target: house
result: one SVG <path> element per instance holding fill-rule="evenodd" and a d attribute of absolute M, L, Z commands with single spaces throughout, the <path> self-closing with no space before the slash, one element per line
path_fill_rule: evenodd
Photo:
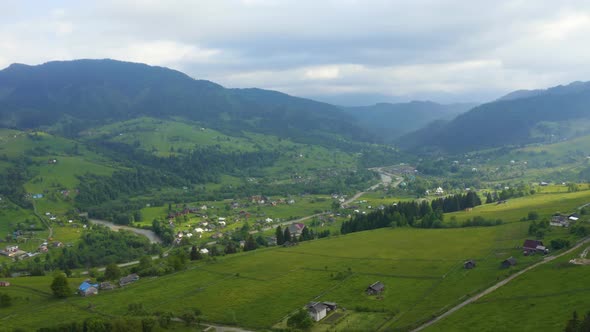
<path fill-rule="evenodd" d="M 10 282 L 6 281 L 0 281 L 0 287 L 8 287 L 10 286 Z"/>
<path fill-rule="evenodd" d="M 379 281 L 378 281 L 367 287 L 366 292 L 369 295 L 377 295 L 382 293 L 384 289 L 384 284 Z"/>
<path fill-rule="evenodd" d="M 322 303 L 318 302 L 313 302 L 307 305 L 308 312 L 311 317 L 314 321 L 319 321 L 324 318 L 327 314 L 327 309 L 328 307 Z"/>
<path fill-rule="evenodd" d="M 291 236 L 300 236 L 305 226 L 303 223 L 294 223 L 290 225 L 288 227 Z"/>
<path fill-rule="evenodd" d="M 99 284 L 99 289 L 102 290 L 111 290 L 115 288 L 116 287 L 109 282 L 103 282 Z"/>
<path fill-rule="evenodd" d="M 470 260 L 465 261 L 464 264 L 464 269 L 474 269 L 472 268 L 476 267 L 476 263 L 475 260 L 470 259 Z"/>
<path fill-rule="evenodd" d="M 78 288 L 78 293 L 82 296 L 86 297 L 87 296 L 93 295 L 97 295 L 99 286 L 98 284 L 92 284 L 87 280 L 83 282 L 82 283 Z"/>
<path fill-rule="evenodd" d="M 198 251 L 202 254 L 209 254 L 209 250 L 207 248 L 203 248 Z"/>
<path fill-rule="evenodd" d="M 265 221 L 267 223 L 272 223 L 273 221 L 274 220 L 270 218 L 266 218 Z"/>
<path fill-rule="evenodd" d="M 440 187 L 438 187 L 435 192 L 436 195 L 442 195 L 444 194 L 444 190 Z"/>
<path fill-rule="evenodd" d="M 573 220 L 565 217 L 565 216 L 557 214 L 552 216 L 550 223 L 551 226 L 562 227 L 569 227 L 570 224 L 570 220 L 575 221 Z"/>
<path fill-rule="evenodd" d="M 501 267 L 504 268 L 508 268 L 512 266 L 516 265 L 517 262 L 515 258 L 511 257 L 509 257 L 509 258 L 501 262 Z"/>
<path fill-rule="evenodd" d="M 550 251 L 543 245 L 543 242 L 539 240 L 534 240 L 526 239 L 523 245 L 523 250 L 525 255 L 532 254 L 539 252 L 545 254 L 546 254 Z"/>
<path fill-rule="evenodd" d="M 59 248 L 63 247 L 63 243 L 59 241 L 55 241 L 54 243 L 53 241 L 53 247 L 55 247 Z"/>
<path fill-rule="evenodd" d="M 136 274 L 131 274 L 127 276 L 120 278 L 119 283 L 120 286 L 124 286 L 130 284 L 139 280 L 139 276 Z"/>

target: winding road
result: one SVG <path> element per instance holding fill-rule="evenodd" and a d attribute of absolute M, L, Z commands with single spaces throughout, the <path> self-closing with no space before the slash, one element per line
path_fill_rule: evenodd
<path fill-rule="evenodd" d="M 547 263 L 574 251 L 590 241 L 590 237 L 587 237 L 579 242 L 574 246 L 566 251 L 558 255 L 545 257 L 542 261 L 536 263 L 514 274 L 479 293 L 459 304 L 437 317 L 412 330 L 412 332 L 420 331 L 434 324 L 444 318 L 449 316 L 455 312 L 468 305 L 493 292 L 499 288 L 507 284 L 519 276 L 539 266 Z"/>

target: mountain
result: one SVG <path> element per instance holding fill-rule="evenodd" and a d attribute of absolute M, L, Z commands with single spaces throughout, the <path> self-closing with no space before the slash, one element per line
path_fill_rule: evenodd
<path fill-rule="evenodd" d="M 400 138 L 398 141 L 403 147 L 413 149 L 421 147 L 434 148 L 449 152 L 459 152 L 510 145 L 551 142 L 570 138 L 574 136 L 587 133 L 590 120 L 590 82 L 575 82 L 565 86 L 559 86 L 544 90 L 524 92 L 520 91 L 508 95 L 496 101 L 478 106 L 468 112 L 457 116 L 454 120 L 425 132 L 416 132 Z"/>
<path fill-rule="evenodd" d="M 398 137 L 423 127 L 436 120 L 450 120 L 456 116 L 476 106 L 475 104 L 463 103 L 445 105 L 427 101 L 414 101 L 406 103 L 381 103 L 370 106 L 354 107 L 343 107 L 343 110 L 354 117 L 358 123 L 371 131 L 377 133 L 387 141 L 390 141 Z"/>
<path fill-rule="evenodd" d="M 338 136 L 355 140 L 372 140 L 369 134 L 355 124 L 352 116 L 343 115 L 339 108 L 328 104 L 290 96 L 279 92 L 256 89 L 228 89 L 208 81 L 194 79 L 178 71 L 141 64 L 104 59 L 95 60 L 55 61 L 36 66 L 14 64 L 0 72 L 0 126 L 23 129 L 45 127 L 58 125 L 62 133 L 72 137 L 85 128 L 145 116 L 164 118 L 179 117 L 200 123 L 205 126 L 228 132 L 239 132 L 243 130 L 272 134 L 301 141 L 320 140 L 328 142 Z"/>

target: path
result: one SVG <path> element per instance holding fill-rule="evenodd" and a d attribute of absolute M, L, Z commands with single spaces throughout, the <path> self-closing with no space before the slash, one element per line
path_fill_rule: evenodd
<path fill-rule="evenodd" d="M 95 219 L 88 219 L 93 224 L 100 224 L 108 227 L 112 230 L 118 231 L 118 230 L 122 229 L 130 231 L 140 235 L 146 236 L 150 241 L 152 243 L 160 243 L 162 242 L 158 235 L 156 235 L 153 231 L 149 230 L 131 227 L 127 226 L 117 225 L 111 222 L 103 220 Z"/>
<path fill-rule="evenodd" d="M 47 226 L 48 230 L 49 233 L 47 238 L 49 239 L 53 237 L 53 229 L 49 223 L 45 220 L 45 218 L 38 214 L 34 200 L 32 204 L 33 206 L 33 212 L 36 217 L 44 224 Z"/>
<path fill-rule="evenodd" d="M 348 205 L 356 200 L 369 191 L 375 190 L 377 188 L 382 185 L 386 187 L 390 185 L 397 187 L 403 180 L 403 178 L 391 173 L 384 170 L 385 167 L 378 167 L 369 169 L 378 172 L 381 178 L 381 182 L 374 185 L 365 190 L 357 193 L 349 199 L 342 203 L 343 208 L 348 206 Z M 395 178 L 396 182 L 393 182 L 393 178 Z"/>
<path fill-rule="evenodd" d="M 459 304 L 437 317 L 412 330 L 412 332 L 420 331 L 432 325 L 455 312 L 489 294 L 501 287 L 507 284 L 519 276 L 539 266 L 547 263 L 572 252 L 590 241 L 590 237 L 584 239 L 568 250 L 558 255 L 545 257 L 542 261 L 536 263 L 514 274 L 479 293 Z"/>

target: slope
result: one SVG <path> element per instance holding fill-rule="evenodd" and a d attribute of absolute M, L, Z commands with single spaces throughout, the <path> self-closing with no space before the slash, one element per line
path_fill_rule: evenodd
<path fill-rule="evenodd" d="M 558 140 L 568 139 L 577 135 L 588 133 L 587 127 L 580 127 L 575 125 L 590 118 L 590 83 L 583 83 L 577 82 L 566 86 L 561 86 L 530 94 L 518 94 L 493 102 L 481 105 L 466 113 L 460 115 L 450 122 L 426 133 L 414 133 L 399 139 L 399 142 L 407 148 L 415 148 L 421 146 L 432 146 L 448 152 L 462 152 L 501 146 L 551 142 Z"/>
<path fill-rule="evenodd" d="M 358 123 L 373 132 L 379 133 L 379 136 L 388 141 L 425 126 L 431 122 L 437 120 L 450 120 L 476 106 L 476 104 L 466 103 L 451 104 L 445 105 L 427 101 L 414 101 L 406 103 L 381 103 L 370 106 L 350 107 L 341 107 L 345 112 L 354 116 Z"/>
<path fill-rule="evenodd" d="M 165 118 L 176 116 L 201 122 L 206 126 L 229 132 L 244 130 L 266 133 L 307 141 L 321 139 L 324 144 L 339 144 L 339 137 L 364 140 L 370 139 L 369 135 L 353 123 L 353 119 L 342 114 L 337 107 L 327 104 L 290 96 L 282 93 L 257 89 L 226 89 L 212 82 L 193 79 L 180 72 L 160 67 L 154 67 L 143 64 L 107 60 L 97 60 L 55 61 L 36 66 L 14 64 L 0 72 L 0 124 L 5 127 L 34 128 L 53 125 L 55 130 L 65 135 L 74 136 L 81 130 L 95 125 L 130 119 L 144 115 Z"/>

